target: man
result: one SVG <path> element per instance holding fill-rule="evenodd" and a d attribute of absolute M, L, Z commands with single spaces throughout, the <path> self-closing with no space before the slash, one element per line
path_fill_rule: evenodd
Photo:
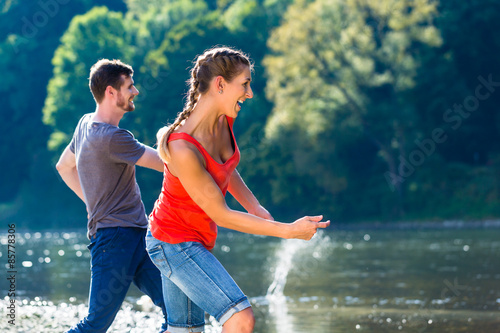
<path fill-rule="evenodd" d="M 85 202 L 88 213 L 88 236 L 91 242 L 88 247 L 91 252 L 91 279 L 88 315 L 67 332 L 106 332 L 113 321 L 125 297 L 131 282 L 152 299 L 154 303 L 162 309 L 165 320 L 161 331 L 166 330 L 166 313 L 163 297 L 160 273 L 151 261 L 145 249 L 145 237 L 147 225 L 147 219 L 139 188 L 135 178 L 135 164 L 162 172 L 163 164 L 154 149 L 138 142 L 130 132 L 117 126 L 125 114 L 135 109 L 133 99 L 139 93 L 134 85 L 132 68 L 118 60 L 103 59 L 97 62 L 90 70 L 89 86 L 97 105 L 94 113 L 86 114 L 80 119 L 71 141 L 62 154 L 56 167 L 65 183 Z"/>

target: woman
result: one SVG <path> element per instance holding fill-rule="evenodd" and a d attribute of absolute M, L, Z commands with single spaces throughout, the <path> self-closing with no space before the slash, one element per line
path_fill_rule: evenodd
<path fill-rule="evenodd" d="M 266 209 L 262 207 L 243 181 L 235 168 L 239 161 L 240 153 L 232 130 L 233 124 L 245 100 L 254 97 L 250 86 L 252 65 L 247 56 L 238 51 L 224 47 L 209 50 L 199 57 L 191 71 L 190 88 L 186 105 L 173 124 L 160 130 L 158 134 L 158 151 L 165 164 L 164 180 L 161 194 L 150 216 L 150 230 L 147 237 L 147 249 L 153 261 L 162 273 L 165 300 L 167 305 L 169 332 L 204 332 L 204 311 L 215 317 L 223 326 L 223 332 L 252 332 L 254 324 L 254 317 L 248 299 L 210 251 L 214 247 L 217 234 L 217 226 L 253 234 L 309 240 L 316 232 L 317 228 L 326 228 L 330 222 L 321 222 L 322 216 L 304 217 L 292 223 L 275 222 Z M 249 213 L 231 210 L 226 204 L 224 197 L 227 189 Z"/>

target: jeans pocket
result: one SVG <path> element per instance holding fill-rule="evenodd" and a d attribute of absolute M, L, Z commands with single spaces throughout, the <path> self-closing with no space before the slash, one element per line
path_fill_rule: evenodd
<path fill-rule="evenodd" d="M 160 270 L 161 274 L 169 278 L 170 278 L 172 272 L 167 260 L 163 249 L 161 245 L 157 245 L 151 249 L 148 249 L 148 253 L 152 261 L 155 265 Z"/>
<path fill-rule="evenodd" d="M 87 245 L 87 248 L 90 252 L 94 246 L 95 246 L 96 242 L 95 238 L 94 240 L 93 238 L 90 243 Z"/>
<path fill-rule="evenodd" d="M 113 249 L 117 247 L 119 242 L 117 241 L 121 240 L 122 227 L 111 227 L 109 228 L 103 228 L 98 230 L 97 235 L 97 242 L 102 251 L 108 251 Z"/>

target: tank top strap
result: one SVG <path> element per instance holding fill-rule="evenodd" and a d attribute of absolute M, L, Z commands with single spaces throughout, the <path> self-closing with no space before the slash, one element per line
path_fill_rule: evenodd
<path fill-rule="evenodd" d="M 195 145 L 199 151 L 203 156 L 207 165 L 217 164 L 219 165 L 221 164 L 216 162 L 205 149 L 195 138 L 188 134 L 183 132 L 179 132 L 177 133 L 170 133 L 167 143 L 172 141 L 179 140 L 184 140 L 189 142 Z M 233 131 L 234 118 L 226 116 L 230 129 L 230 133 L 231 139 L 235 146 L 235 152 L 232 156 L 239 154 L 239 153 Z M 229 158 L 232 159 L 233 157 Z"/>
<path fill-rule="evenodd" d="M 186 133 L 181 132 L 179 133 L 171 133 L 168 139 L 168 143 L 169 142 L 177 140 L 184 140 L 189 142 L 196 146 L 198 150 L 203 156 L 208 163 L 208 159 L 209 160 L 207 155 L 208 153 L 200 143 L 194 138 L 188 134 Z"/>

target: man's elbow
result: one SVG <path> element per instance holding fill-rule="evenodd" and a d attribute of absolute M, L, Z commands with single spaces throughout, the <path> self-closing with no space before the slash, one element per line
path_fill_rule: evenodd
<path fill-rule="evenodd" d="M 62 175 L 66 173 L 71 172 L 73 168 L 77 168 L 75 167 L 69 166 L 68 164 L 61 162 L 63 161 L 58 161 L 56 164 L 56 169 L 60 175 Z"/>
<path fill-rule="evenodd" d="M 62 171 L 63 173 L 64 171 L 64 165 L 60 162 L 62 161 L 58 161 L 56 164 L 56 166 L 55 166 L 57 171 L 58 171 L 60 175 Z"/>

